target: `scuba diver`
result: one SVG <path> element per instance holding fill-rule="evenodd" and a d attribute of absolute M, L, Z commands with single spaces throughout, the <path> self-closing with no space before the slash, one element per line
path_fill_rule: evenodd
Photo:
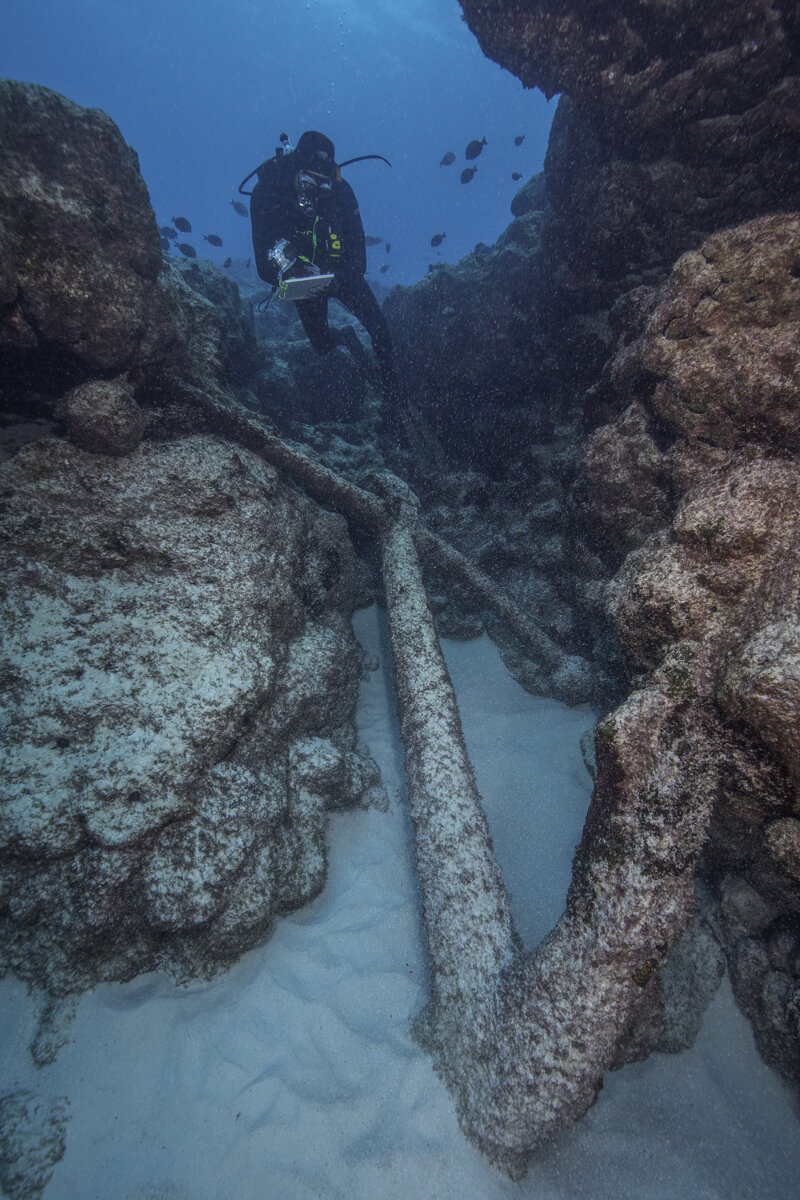
<path fill-rule="evenodd" d="M 332 273 L 333 280 L 320 292 L 295 301 L 299 318 L 316 353 L 323 356 L 338 346 L 346 347 L 359 367 L 367 366 L 368 355 L 352 326 L 330 328 L 328 321 L 328 301 L 337 298 L 353 315 L 369 334 L 378 364 L 384 407 L 392 408 L 399 400 L 399 387 L 388 326 L 377 300 L 365 279 L 366 263 L 365 235 L 355 194 L 335 162 L 333 141 L 317 131 L 305 131 L 293 150 L 285 133 L 276 154 L 253 172 L 259 178 L 251 193 L 250 211 L 255 262 L 259 276 L 276 290 L 285 278 Z"/>

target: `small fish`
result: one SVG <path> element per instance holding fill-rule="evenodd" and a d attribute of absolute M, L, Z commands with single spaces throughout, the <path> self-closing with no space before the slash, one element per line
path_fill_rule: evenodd
<path fill-rule="evenodd" d="M 224 269 L 229 269 L 232 264 L 232 257 L 227 257 L 223 264 Z"/>
<path fill-rule="evenodd" d="M 192 245 L 187 243 L 177 243 L 177 247 L 183 255 L 189 258 L 196 258 L 196 251 Z"/>
<path fill-rule="evenodd" d="M 481 154 L 483 147 L 488 143 L 485 137 L 479 140 L 473 140 L 466 146 L 465 156 L 468 160 L 472 160 L 478 157 Z"/>
<path fill-rule="evenodd" d="M 518 147 L 522 144 L 525 138 L 525 134 L 519 135 L 514 138 L 514 145 Z"/>
<path fill-rule="evenodd" d="M 204 240 L 208 241 L 212 245 L 216 247 L 221 247 L 223 244 L 222 239 L 218 235 L 214 234 L 208 235 L 203 235 Z"/>
<path fill-rule="evenodd" d="M 456 157 L 455 153 L 451 151 L 447 151 L 444 155 L 440 162 L 440 166 L 449 166 L 455 161 Z"/>
<path fill-rule="evenodd" d="M 167 237 L 162 235 L 160 238 L 160 242 L 161 248 L 163 252 L 168 252 L 170 248 L 170 239 Z"/>
<path fill-rule="evenodd" d="M 383 240 L 382 238 L 370 235 L 365 235 L 365 241 L 366 245 L 372 247 L 381 244 Z"/>
<path fill-rule="evenodd" d="M 387 272 L 389 268 L 389 264 L 383 264 L 380 268 L 380 272 L 383 274 Z"/>
<path fill-rule="evenodd" d="M 441 245 L 446 235 L 443 231 L 443 233 L 434 235 L 431 239 L 430 246 L 435 247 Z"/>
<path fill-rule="evenodd" d="M 522 178 L 522 174 L 518 172 L 513 172 L 511 177 L 513 181 L 518 181 Z"/>
<path fill-rule="evenodd" d="M 192 232 L 192 228 L 190 222 L 185 217 L 172 217 L 173 225 L 180 231 L 186 233 Z"/>
<path fill-rule="evenodd" d="M 391 251 L 391 244 L 387 242 L 385 244 L 385 248 L 387 253 Z"/>
<path fill-rule="evenodd" d="M 465 184 L 471 181 L 474 175 L 477 171 L 477 167 L 471 167 L 463 170 L 461 174 L 461 183 Z"/>
<path fill-rule="evenodd" d="M 242 202 L 235 200 L 231 200 L 230 202 L 237 214 L 243 217 L 248 217 L 248 212 L 247 207 Z"/>
<path fill-rule="evenodd" d="M 172 240 L 177 239 L 177 231 L 173 228 L 169 226 L 165 226 L 163 227 L 159 227 L 159 234 L 163 237 Z"/>
<path fill-rule="evenodd" d="M 248 258 L 245 265 L 245 269 L 249 270 L 251 266 L 251 258 Z"/>

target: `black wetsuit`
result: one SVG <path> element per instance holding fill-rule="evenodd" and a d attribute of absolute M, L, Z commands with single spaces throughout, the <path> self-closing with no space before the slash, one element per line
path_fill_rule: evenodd
<path fill-rule="evenodd" d="M 294 186 L 295 174 L 302 168 L 291 154 L 267 161 L 259 170 L 258 181 L 251 196 L 251 219 L 255 262 L 260 277 L 274 286 L 278 281 L 277 269 L 267 255 L 280 239 L 286 239 L 293 244 L 302 259 L 318 267 L 322 273 L 332 272 L 335 278 L 323 294 L 296 303 L 298 314 L 314 350 L 322 356 L 340 344 L 348 348 L 357 360 L 363 361 L 364 352 L 353 328 L 331 329 L 328 322 L 328 300 L 337 298 L 356 318 L 368 332 L 377 358 L 384 394 L 395 393 L 396 383 L 391 341 L 387 324 L 374 294 L 364 278 L 366 267 L 365 237 L 355 193 L 345 180 L 334 180 L 330 192 L 318 192 L 316 212 L 309 215 L 299 207 Z"/>

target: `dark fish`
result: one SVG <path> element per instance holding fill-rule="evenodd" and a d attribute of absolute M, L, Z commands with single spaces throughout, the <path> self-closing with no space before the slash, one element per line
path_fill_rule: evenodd
<path fill-rule="evenodd" d="M 170 248 L 170 239 L 165 236 L 160 236 L 160 243 L 162 251 L 168 252 Z"/>
<path fill-rule="evenodd" d="M 169 226 L 165 226 L 163 227 L 159 227 L 159 235 L 168 239 L 177 239 L 177 233 L 175 229 Z"/>
<path fill-rule="evenodd" d="M 515 137 L 514 142 L 515 146 L 520 146 L 524 140 L 525 136 L 523 133 L 523 135 L 519 135 Z"/>
<path fill-rule="evenodd" d="M 193 246 L 187 243 L 177 243 L 177 247 L 184 256 L 191 258 L 196 258 L 196 251 Z"/>
<path fill-rule="evenodd" d="M 185 217 L 173 217 L 172 221 L 177 230 L 186 233 L 192 232 L 192 228 L 190 222 Z"/>
<path fill-rule="evenodd" d="M 223 244 L 222 239 L 218 235 L 214 234 L 208 235 L 203 235 L 204 240 L 208 241 L 212 245 L 220 248 Z"/>
<path fill-rule="evenodd" d="M 231 205 L 233 206 L 236 213 L 244 217 L 248 216 L 248 211 L 246 206 L 242 202 L 235 200 L 231 200 Z"/>
<path fill-rule="evenodd" d="M 391 244 L 387 242 L 385 244 L 385 248 L 387 253 L 390 252 L 391 248 Z"/>
<path fill-rule="evenodd" d="M 463 170 L 461 174 L 461 183 L 465 184 L 471 181 L 474 175 L 477 171 L 477 167 L 471 167 Z"/>
<path fill-rule="evenodd" d="M 230 268 L 230 267 L 232 263 L 232 257 L 227 257 L 222 266 L 226 269 Z"/>
<path fill-rule="evenodd" d="M 380 271 L 382 274 L 387 272 L 389 268 L 389 264 L 383 264 L 380 269 Z"/>
<path fill-rule="evenodd" d="M 472 160 L 478 157 L 481 154 L 483 147 L 488 143 L 485 137 L 479 140 L 473 140 L 466 146 L 465 156 L 468 160 Z"/>
<path fill-rule="evenodd" d="M 365 235 L 365 241 L 366 245 L 372 247 L 381 244 L 383 240 L 382 238 L 370 235 Z"/>
<path fill-rule="evenodd" d="M 511 177 L 513 181 L 518 181 L 522 178 L 522 174 L 518 172 L 513 172 Z"/>
<path fill-rule="evenodd" d="M 436 247 L 440 245 L 443 241 L 446 235 L 444 232 L 443 233 L 434 235 L 431 239 L 430 243 L 432 247 Z"/>
<path fill-rule="evenodd" d="M 447 151 L 444 155 L 440 162 L 440 166 L 449 166 L 455 161 L 456 157 L 455 153 L 451 151 Z"/>
<path fill-rule="evenodd" d="M 251 258 L 248 258 L 245 265 L 245 269 L 249 270 L 251 266 Z"/>

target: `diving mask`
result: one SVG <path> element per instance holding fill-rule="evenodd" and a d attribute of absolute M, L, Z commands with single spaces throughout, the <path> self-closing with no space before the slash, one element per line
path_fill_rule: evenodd
<path fill-rule="evenodd" d="M 310 201 L 317 197 L 320 192 L 329 193 L 332 187 L 330 178 L 323 174 L 304 169 L 296 174 L 294 182 L 295 191 L 301 204 L 304 199 Z"/>

